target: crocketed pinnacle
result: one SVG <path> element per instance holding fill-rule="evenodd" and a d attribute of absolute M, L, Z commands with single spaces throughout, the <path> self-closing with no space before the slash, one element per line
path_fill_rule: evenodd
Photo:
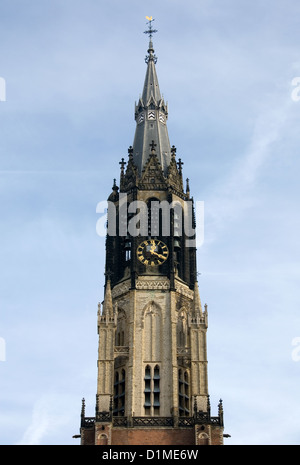
<path fill-rule="evenodd" d="M 113 306 L 111 288 L 111 284 L 110 279 L 108 279 L 106 287 L 105 296 L 103 304 L 103 315 L 105 315 L 109 317 L 112 317 L 113 315 Z"/>
<path fill-rule="evenodd" d="M 202 314 L 202 307 L 200 298 L 198 282 L 196 280 L 194 290 L 194 303 L 193 307 L 194 312 L 194 316 L 201 316 Z"/>

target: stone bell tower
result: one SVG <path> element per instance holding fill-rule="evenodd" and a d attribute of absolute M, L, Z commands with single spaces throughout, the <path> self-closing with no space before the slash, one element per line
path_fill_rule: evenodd
<path fill-rule="evenodd" d="M 143 91 L 135 107 L 136 130 L 133 144 L 128 151 L 128 160 L 121 159 L 119 187 L 115 179 L 108 201 L 108 231 L 106 242 L 105 297 L 98 309 L 98 332 L 99 336 L 98 373 L 95 416 L 87 418 L 83 399 L 81 418 L 81 443 L 99 445 L 178 445 L 223 444 L 223 408 L 220 400 L 217 416 L 211 416 L 207 369 L 207 346 L 206 339 L 208 323 L 207 305 L 202 306 L 197 279 L 194 205 L 190 192 L 188 179 L 184 187 L 181 159 L 176 160 L 176 148 L 170 145 L 167 126 L 168 107 L 161 95 L 155 66 L 157 59 L 154 53 L 152 36 L 155 31 L 150 20 L 148 33 L 150 37 L 149 47 L 146 59 L 147 68 Z"/>

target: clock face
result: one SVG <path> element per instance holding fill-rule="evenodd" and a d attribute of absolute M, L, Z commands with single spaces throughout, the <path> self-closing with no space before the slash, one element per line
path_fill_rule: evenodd
<path fill-rule="evenodd" d="M 169 253 L 168 246 L 161 241 L 153 239 L 148 239 L 140 244 L 137 249 L 137 256 L 140 262 L 146 265 L 151 266 L 155 266 L 160 265 L 165 262 L 168 257 Z"/>

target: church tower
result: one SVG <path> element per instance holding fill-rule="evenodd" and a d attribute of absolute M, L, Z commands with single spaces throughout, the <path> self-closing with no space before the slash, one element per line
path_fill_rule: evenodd
<path fill-rule="evenodd" d="M 98 305 L 98 329 L 99 339 L 97 387 L 95 417 L 86 417 L 84 399 L 81 414 L 81 444 L 106 445 L 223 445 L 223 413 L 222 400 L 218 406 L 218 415 L 212 417 L 208 387 L 206 338 L 208 323 L 207 306 L 202 307 L 197 279 L 194 202 L 190 195 L 188 180 L 183 183 L 182 160 L 177 158 L 176 148 L 170 145 L 167 126 L 168 106 L 161 95 L 155 66 L 157 59 L 154 52 L 152 37 L 154 31 L 151 18 L 148 32 L 150 40 L 146 59 L 147 69 L 142 93 L 135 107 L 136 128 L 133 145 L 129 148 L 127 161 L 121 159 L 119 187 L 115 179 L 108 201 L 108 225 L 106 243 L 105 295 L 103 303 Z"/>

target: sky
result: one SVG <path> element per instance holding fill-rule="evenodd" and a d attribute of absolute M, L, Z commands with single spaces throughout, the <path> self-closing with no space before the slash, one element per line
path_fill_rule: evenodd
<path fill-rule="evenodd" d="M 299 215 L 300 131 L 300 4 L 295 0 L 126 0 L 50 0 L 0 0 L 0 281 L 0 445 L 79 445 L 79 440 L 71 437 L 79 433 L 81 398 L 86 398 L 86 415 L 94 416 L 97 369 L 97 308 L 103 297 L 105 240 L 96 233 L 97 204 L 107 198 L 120 171 L 119 162 L 133 142 L 135 129 L 134 106 L 142 91 L 146 69 L 144 60 L 147 50 L 146 15 L 155 17 L 154 49 L 158 59 L 156 67 L 161 91 L 169 106 L 168 130 L 171 143 L 184 162 L 183 175 L 189 179 L 193 200 L 204 202 L 204 241 L 197 251 L 200 297 L 208 306 L 208 369 L 212 414 L 216 416 L 219 399 L 223 399 L 226 445 L 296 445 L 300 443 L 300 285 L 300 222 Z"/>

